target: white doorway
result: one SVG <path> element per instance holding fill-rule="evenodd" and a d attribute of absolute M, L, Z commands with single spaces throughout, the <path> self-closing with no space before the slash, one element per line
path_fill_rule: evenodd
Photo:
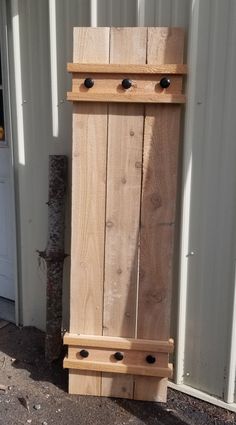
<path fill-rule="evenodd" d="M 16 280 L 16 238 L 15 215 L 14 186 L 13 174 L 12 145 L 11 136 L 10 113 L 8 69 L 7 39 L 5 2 L 0 2 L 0 319 L 15 321 Z"/>

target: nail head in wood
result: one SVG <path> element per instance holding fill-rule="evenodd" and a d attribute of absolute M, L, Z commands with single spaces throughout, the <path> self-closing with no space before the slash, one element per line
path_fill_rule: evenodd
<path fill-rule="evenodd" d="M 89 352 L 86 350 L 82 349 L 80 352 L 80 356 L 84 358 L 87 358 L 89 356 Z"/>
<path fill-rule="evenodd" d="M 152 364 L 154 364 L 156 362 L 156 358 L 154 356 L 150 355 L 149 354 L 146 358 L 147 363 Z"/>
<path fill-rule="evenodd" d="M 94 80 L 91 78 L 86 78 L 84 81 L 84 86 L 89 89 L 90 87 L 91 89 L 94 85 Z"/>
<path fill-rule="evenodd" d="M 114 354 L 114 358 L 119 361 L 123 360 L 124 356 L 123 353 L 119 352 L 117 352 Z"/>
<path fill-rule="evenodd" d="M 122 83 L 122 87 L 125 89 L 129 89 L 132 85 L 132 81 L 129 79 L 123 79 Z"/>
<path fill-rule="evenodd" d="M 170 86 L 171 82 L 169 78 L 165 77 L 163 77 L 160 81 L 160 86 L 163 88 L 168 88 Z"/>

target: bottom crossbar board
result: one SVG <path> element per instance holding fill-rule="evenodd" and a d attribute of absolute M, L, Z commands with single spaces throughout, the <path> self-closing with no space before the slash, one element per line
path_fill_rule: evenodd
<path fill-rule="evenodd" d="M 101 372 L 117 373 L 166 378 L 172 377 L 172 366 L 169 362 L 169 353 L 173 351 L 173 341 L 158 341 L 109 337 L 94 336 L 84 335 L 66 334 L 64 338 L 64 343 L 68 345 L 68 355 L 64 360 L 64 368 Z"/>
<path fill-rule="evenodd" d="M 128 374 L 146 376 L 165 377 L 172 378 L 172 365 L 169 363 L 168 368 L 154 367 L 147 366 L 147 367 L 131 365 L 106 363 L 104 362 L 93 362 L 81 360 L 70 360 L 69 358 L 65 358 L 63 364 L 64 368 L 85 370 L 92 371 L 107 372 Z"/>

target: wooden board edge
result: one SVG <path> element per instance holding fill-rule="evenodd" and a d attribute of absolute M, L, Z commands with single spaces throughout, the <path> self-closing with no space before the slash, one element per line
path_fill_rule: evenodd
<path fill-rule="evenodd" d="M 156 94 L 152 95 L 148 94 L 146 95 L 141 95 L 129 93 L 120 94 L 114 93 L 99 93 L 93 94 L 92 92 L 88 93 L 76 92 L 67 92 L 67 101 L 94 102 L 105 102 L 110 103 L 108 102 L 141 103 L 167 103 L 182 104 L 186 102 L 186 96 L 182 94 Z"/>
<path fill-rule="evenodd" d="M 101 348 L 108 348 L 116 350 L 120 349 L 133 350 L 148 351 L 168 353 L 173 353 L 174 349 L 174 343 L 173 339 L 166 341 L 160 341 L 140 339 L 128 338 L 117 337 L 101 336 L 85 335 L 81 335 L 66 333 L 63 339 L 65 345 L 79 346 L 83 346 Z"/>
<path fill-rule="evenodd" d="M 105 362 L 91 362 L 89 361 L 69 359 L 68 357 L 65 357 L 63 363 L 63 368 L 84 370 L 88 371 L 107 372 L 136 375 L 158 377 L 163 377 L 171 378 L 173 374 L 173 367 L 169 363 L 167 368 L 161 367 L 154 367 L 136 366 L 138 365 L 133 366 L 129 365 L 129 366 L 122 364 L 113 364 Z"/>
<path fill-rule="evenodd" d="M 144 64 L 143 65 L 133 64 L 128 65 L 122 64 L 98 64 L 82 63 L 84 64 L 76 63 L 67 63 L 67 71 L 70 73 L 82 73 L 86 72 L 91 73 L 105 73 L 103 74 L 111 73 L 124 73 L 135 74 L 133 73 L 142 74 L 167 74 L 186 75 L 188 71 L 187 64 L 163 64 L 158 65 Z"/>

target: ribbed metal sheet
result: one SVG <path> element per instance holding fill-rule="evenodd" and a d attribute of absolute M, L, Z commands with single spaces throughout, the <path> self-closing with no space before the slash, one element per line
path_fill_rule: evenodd
<path fill-rule="evenodd" d="M 188 161 L 192 160 L 192 178 L 190 184 L 189 206 L 184 202 L 184 218 L 190 208 L 189 220 L 184 221 L 182 231 L 183 250 L 182 258 L 186 263 L 187 275 L 181 274 L 180 289 L 187 285 L 187 304 L 183 303 L 185 322 L 181 320 L 181 332 L 185 337 L 185 346 L 180 347 L 177 363 L 182 364 L 179 381 L 220 398 L 226 398 L 229 379 L 229 360 L 231 359 L 231 374 L 235 364 L 231 341 L 235 276 L 236 168 L 234 164 L 236 153 L 235 135 L 236 131 L 235 109 L 236 105 L 236 87 L 234 83 L 234 71 L 236 67 L 236 0 L 155 0 L 37 0 L 12 0 L 7 3 L 10 29 L 18 15 L 19 21 L 20 53 L 22 92 L 15 101 L 18 108 L 23 110 L 23 132 L 19 133 L 16 125 L 19 114 L 13 104 L 13 122 L 15 141 L 18 201 L 19 245 L 20 272 L 22 299 L 21 308 L 24 324 L 45 328 L 45 271 L 38 265 L 36 249 L 44 249 L 47 235 L 47 162 L 49 153 L 64 153 L 71 156 L 71 105 L 65 101 L 66 93 L 70 86 L 70 78 L 66 71 L 66 63 L 72 60 L 73 26 L 185 26 L 194 50 L 188 54 L 194 58 L 189 87 L 190 98 L 187 116 L 190 123 L 186 132 L 185 143 L 185 169 L 188 170 Z M 183 174 L 183 199 L 187 199 L 187 176 Z M 14 67 L 14 41 L 9 30 L 12 54 L 12 71 Z M 65 281 L 65 301 L 67 297 L 68 275 L 66 266 Z M 11 80 L 18 86 L 16 71 L 11 73 Z M 18 152 L 24 152 L 24 161 Z M 69 219 L 67 233 L 69 242 Z"/>
<path fill-rule="evenodd" d="M 189 246 L 189 266 L 186 323 L 186 342 L 184 362 L 184 383 L 221 398 L 225 397 L 227 382 L 230 345 L 230 331 L 233 315 L 233 296 L 235 281 L 235 270 L 236 170 L 235 164 L 236 152 L 236 122 L 235 118 L 236 96 L 235 78 L 236 60 L 235 44 L 236 40 L 236 4 L 233 0 L 224 2 L 209 0 L 200 2 L 197 56 L 197 64 L 195 104 L 192 113 L 194 117 L 193 124 L 192 175 Z"/>

